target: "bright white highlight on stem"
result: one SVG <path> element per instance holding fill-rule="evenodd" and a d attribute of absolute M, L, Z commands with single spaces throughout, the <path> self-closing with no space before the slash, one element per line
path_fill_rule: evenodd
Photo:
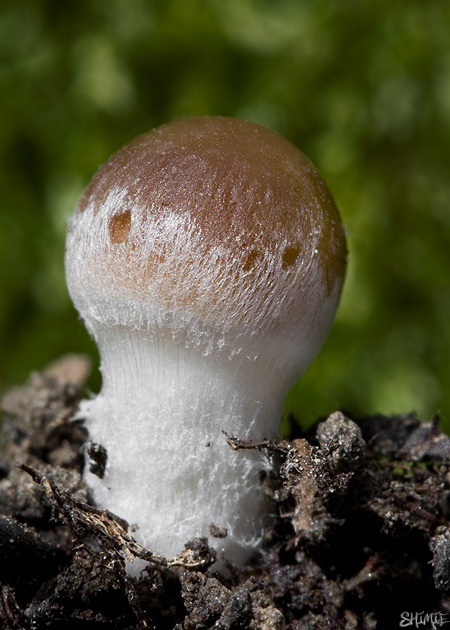
<path fill-rule="evenodd" d="M 86 470 L 85 477 L 96 502 L 138 526 L 136 539 L 159 554 L 175 556 L 192 537 L 208 536 L 222 559 L 242 564 L 260 543 L 271 507 L 262 490 L 261 475 L 271 464 L 262 453 L 230 450 L 222 431 L 246 440 L 262 441 L 276 436 L 285 394 L 318 352 L 331 326 L 339 302 L 345 267 L 345 239 L 340 219 L 329 192 L 307 158 L 281 137 L 259 126 L 227 118 L 202 118 L 177 121 L 146 134 L 119 151 L 98 173 L 86 191 L 69 225 L 66 265 L 70 295 L 99 347 L 103 380 L 101 394 L 80 406 L 92 441 L 102 444 L 107 452 L 107 466 L 102 480 Z M 227 538 L 213 540 L 208 532 L 211 523 L 228 530 Z"/>

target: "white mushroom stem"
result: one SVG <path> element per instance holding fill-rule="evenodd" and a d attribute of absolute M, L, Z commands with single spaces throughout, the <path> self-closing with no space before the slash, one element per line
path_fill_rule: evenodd
<path fill-rule="evenodd" d="M 227 336 L 210 334 L 207 342 L 205 329 L 195 345 L 192 334 L 178 333 L 173 340 L 171 331 L 130 330 L 122 325 L 107 326 L 90 324 L 101 353 L 103 380 L 102 392 L 94 399 L 83 403 L 80 412 L 87 420 L 90 439 L 106 447 L 108 460 L 105 477 L 101 479 L 87 471 L 86 478 L 97 503 L 139 525 L 135 535 L 141 543 L 169 557 L 181 551 L 183 543 L 197 536 L 209 536 L 209 523 L 228 529 L 228 537 L 210 541 L 220 555 L 241 565 L 260 543 L 270 506 L 264 495 L 261 473 L 270 469 L 270 463 L 264 454 L 251 451 L 232 451 L 227 444 L 223 430 L 242 439 L 257 442 L 275 437 L 286 391 L 302 367 L 298 363 L 298 350 L 281 335 L 270 340 L 225 340 Z M 306 340 L 303 347 L 305 365 L 309 362 L 313 349 L 308 353 Z"/>
<path fill-rule="evenodd" d="M 101 395 L 83 405 L 82 412 L 88 419 L 88 427 L 91 439 L 106 446 L 109 466 L 103 481 L 90 474 L 86 477 L 97 502 L 141 525 L 135 534 L 142 543 L 169 557 L 181 551 L 184 543 L 196 536 L 209 536 L 209 523 L 228 529 L 228 537 L 215 542 L 214 546 L 225 551 L 228 558 L 240 563 L 260 541 L 262 533 L 262 519 L 269 509 L 263 495 L 260 473 L 269 466 L 264 455 L 252 452 L 233 452 L 227 444 L 222 429 L 245 439 L 261 440 L 274 434 L 274 418 L 279 418 L 280 393 L 274 396 L 273 388 L 278 383 L 268 382 L 263 371 L 246 357 L 237 356 L 230 360 L 217 352 L 205 358 L 198 350 L 151 338 L 144 332 L 113 328 L 105 332 L 105 337 L 99 341 L 105 378 Z"/>

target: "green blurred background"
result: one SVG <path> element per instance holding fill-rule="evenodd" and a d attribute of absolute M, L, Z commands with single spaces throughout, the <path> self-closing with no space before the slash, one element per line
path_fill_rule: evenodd
<path fill-rule="evenodd" d="M 237 116 L 274 128 L 300 147 L 322 172 L 337 201 L 348 232 L 350 264 L 341 307 L 333 329 L 318 358 L 290 395 L 288 405 L 305 424 L 340 407 L 355 414 L 390 413 L 415 410 L 425 418 L 440 410 L 449 429 L 450 271 L 450 3 L 445 0 L 374 1 L 268 0 L 17 0 L 0 5 L 0 391 L 25 380 L 29 372 L 68 352 L 87 352 L 98 366 L 96 350 L 72 306 L 65 285 L 63 261 L 66 222 L 89 178 L 114 150 L 141 132 L 180 116 L 214 114 Z M 101 386 L 96 366 L 89 385 L 94 392 Z"/>

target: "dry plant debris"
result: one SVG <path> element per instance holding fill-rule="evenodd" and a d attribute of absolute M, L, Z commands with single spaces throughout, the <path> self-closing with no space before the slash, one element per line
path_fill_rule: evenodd
<path fill-rule="evenodd" d="M 214 571 L 214 553 L 202 539 L 187 541 L 185 551 L 175 558 L 165 559 L 136 543 L 126 521 L 90 503 L 82 477 L 85 449 L 96 455 L 100 473 L 106 457 L 99 445 L 90 445 L 81 421 L 73 420 L 90 366 L 82 357 L 67 357 L 40 373 L 33 374 L 26 385 L 12 390 L 3 398 L 2 448 L 0 458 L 0 628 L 31 630 L 43 628 L 106 628 L 176 630 L 266 630 L 376 629 L 398 628 L 403 611 L 450 614 L 450 439 L 440 432 L 438 418 L 422 423 L 413 413 L 389 418 L 381 416 L 353 420 L 337 411 L 306 435 L 294 436 L 290 442 L 252 444 L 230 435 L 224 437 L 233 449 L 265 449 L 274 460 L 273 475 L 264 482 L 274 502 L 274 518 L 267 528 L 264 550 L 242 571 L 230 566 L 226 578 Z M 126 565 L 137 557 L 143 568 L 138 578 L 130 577 Z M 211 522 L 211 531 L 218 537 L 227 536 L 227 532 Z"/>

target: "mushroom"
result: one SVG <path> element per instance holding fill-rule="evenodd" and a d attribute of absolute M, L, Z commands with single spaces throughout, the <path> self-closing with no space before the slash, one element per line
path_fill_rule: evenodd
<path fill-rule="evenodd" d="M 67 280 L 72 300 L 99 347 L 103 382 L 99 395 L 81 403 L 80 414 L 85 418 L 91 441 L 106 448 L 107 459 L 102 479 L 86 469 L 85 478 L 95 502 L 137 525 L 136 539 L 166 557 L 180 552 L 185 542 L 219 528 L 228 534 L 210 541 L 222 558 L 242 565 L 260 543 L 270 507 L 260 476 L 271 467 L 268 457 L 254 451 L 231 451 L 222 431 L 246 440 L 259 441 L 276 437 L 285 394 L 316 355 L 330 329 L 339 302 L 346 265 L 346 242 L 340 217 L 328 188 L 306 156 L 280 135 L 257 124 L 226 117 L 195 117 L 173 121 L 136 138 L 117 152 L 99 170 L 86 189 L 69 223 L 66 259 Z"/>

